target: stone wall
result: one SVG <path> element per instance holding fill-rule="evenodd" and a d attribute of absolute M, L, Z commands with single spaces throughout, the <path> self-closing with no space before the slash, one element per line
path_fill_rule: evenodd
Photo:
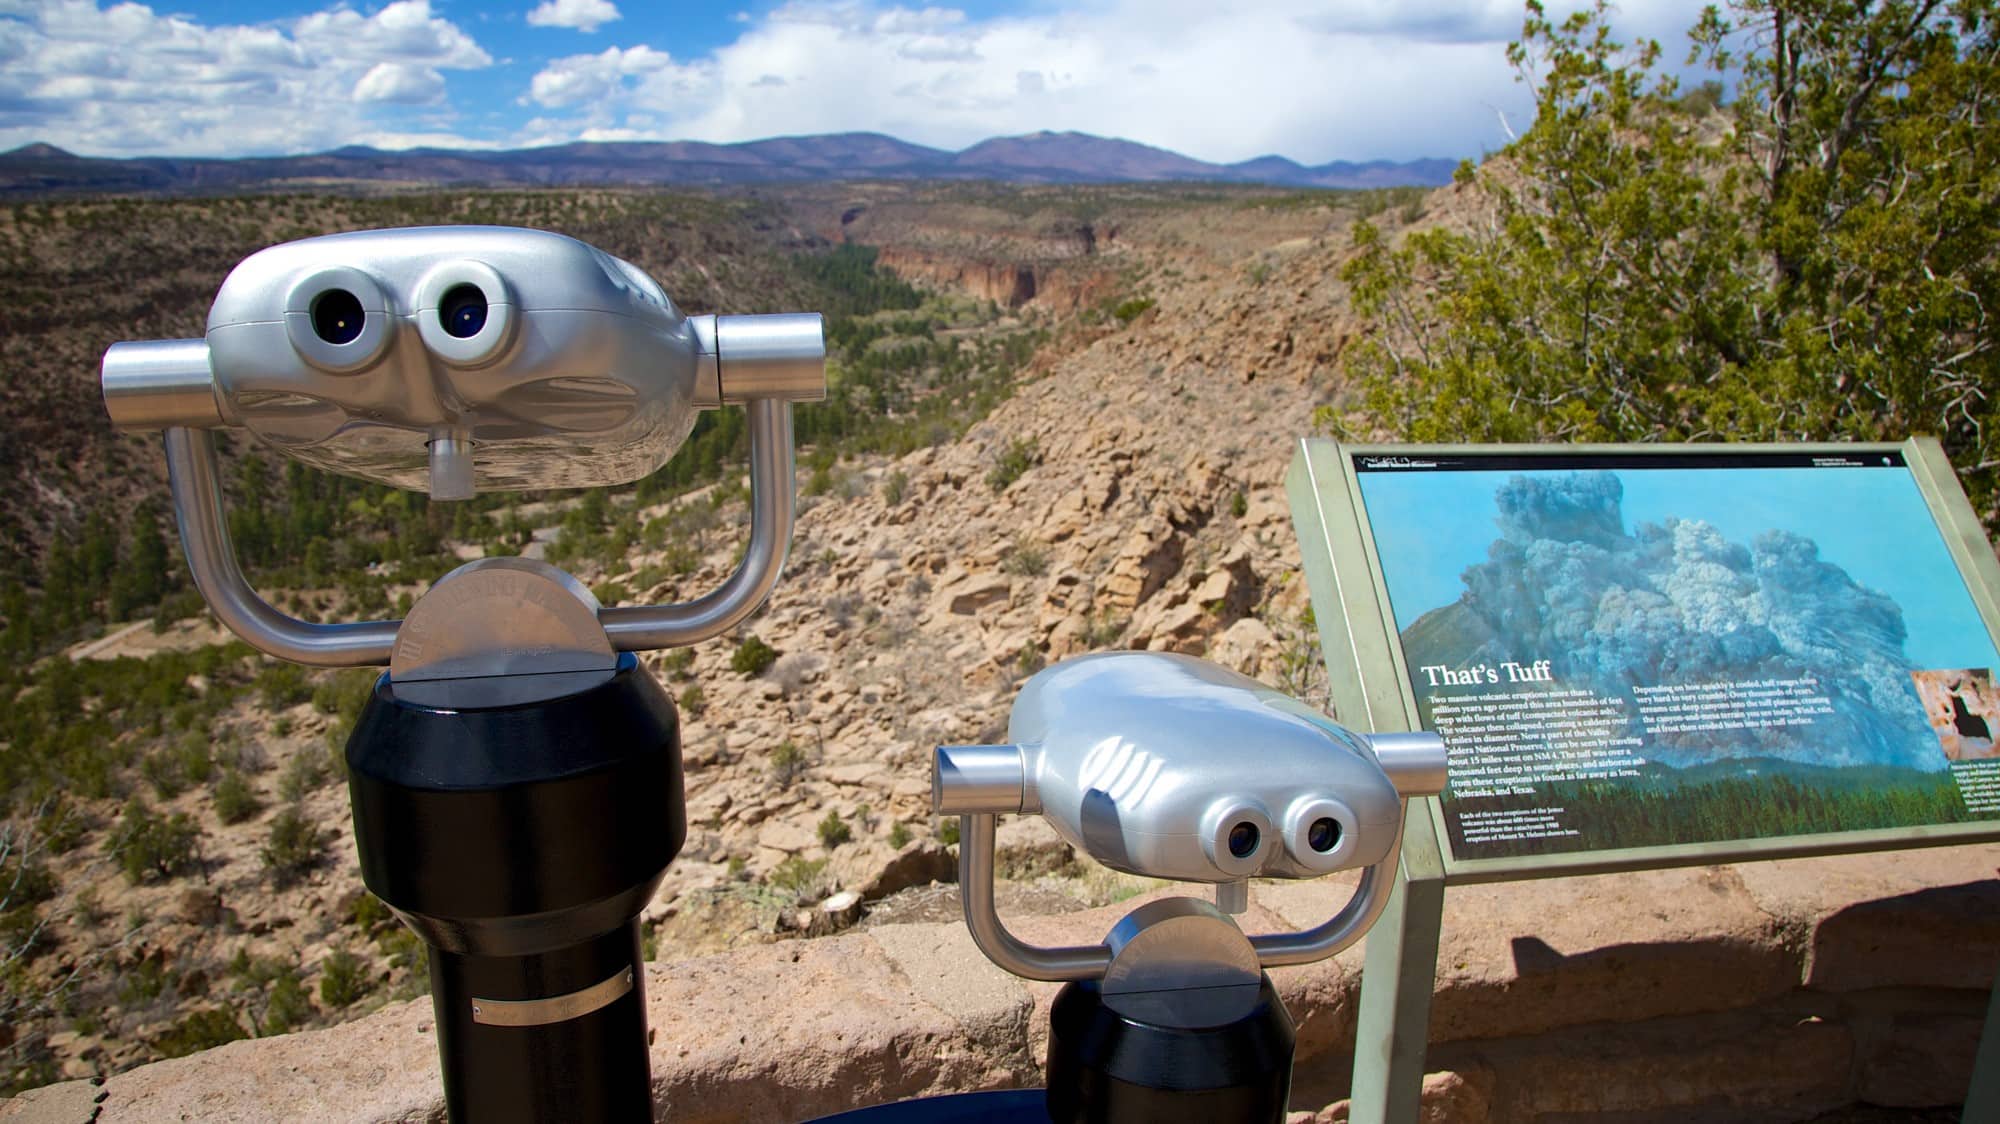
<path fill-rule="evenodd" d="M 1963 1097 L 2000 950 L 2000 846 L 1988 845 L 1457 888 L 1448 891 L 1433 1012 L 1427 1118 L 1464 1124 L 1572 1120 L 1802 1120 L 1853 1103 L 1911 1107 L 1955 1104 Z M 645 983 L 659 1118 L 698 1122 L 798 1120 L 884 1100 L 1036 1083 L 1054 985 L 1026 984 L 991 968 L 956 924 L 906 924 L 653 966 Z M 0 1121 L 429 1121 L 443 1118 L 430 1008 L 419 1000 L 331 1029 L 246 1042 L 92 1081 L 51 1086 L 0 1104 Z M 1344 1120 L 1363 950 L 1355 948 L 1327 963 L 1273 972 L 1299 1027 L 1294 1104 L 1300 1119 Z M 1337 877 L 1307 884 L 1260 884 L 1244 926 L 1253 931 L 1318 923 L 1344 900 L 1351 884 Z M 1136 901 L 1102 910 L 1010 921 L 1022 936 L 1049 944 L 1097 938 Z"/>

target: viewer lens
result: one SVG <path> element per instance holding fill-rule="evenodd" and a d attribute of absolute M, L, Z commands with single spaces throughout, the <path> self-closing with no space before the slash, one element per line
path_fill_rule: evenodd
<path fill-rule="evenodd" d="M 1259 830 L 1254 824 L 1247 822 L 1240 822 L 1231 829 L 1228 840 L 1229 851 L 1235 858 L 1245 858 L 1254 853 L 1258 846 L 1260 838 Z"/>
<path fill-rule="evenodd" d="M 482 291 L 474 285 L 462 284 L 449 289 L 441 299 L 438 312 L 444 330 L 453 337 L 463 339 L 477 335 L 487 323 L 488 303 Z"/>
<path fill-rule="evenodd" d="M 315 334 L 326 343 L 340 345 L 351 343 L 361 335 L 364 326 L 365 314 L 359 301 L 353 293 L 343 289 L 330 289 L 315 298 L 310 307 L 311 322 Z"/>
<path fill-rule="evenodd" d="M 1334 849 L 1340 841 L 1341 831 L 1339 823 L 1330 817 L 1322 817 L 1314 821 L 1308 828 L 1307 843 L 1316 853 L 1327 853 Z"/>

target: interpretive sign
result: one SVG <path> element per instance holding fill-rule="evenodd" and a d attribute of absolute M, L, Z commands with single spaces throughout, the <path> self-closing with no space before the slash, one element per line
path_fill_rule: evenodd
<path fill-rule="evenodd" d="M 2000 652 L 1939 519 L 1945 498 L 1922 486 L 1906 446 L 1791 448 L 1339 449 L 1340 467 L 1416 721 L 1446 739 L 1450 782 L 1437 808 L 1449 863 L 1979 823 L 1975 831 L 2000 836 Z"/>
<path fill-rule="evenodd" d="M 1408 809 L 1397 886 L 1367 943 L 1351 1109 L 1356 1124 L 1414 1121 L 1419 1113 L 1445 887 L 1454 884 L 2000 839 L 2000 564 L 1937 442 L 1920 438 L 1901 445 L 1740 446 L 1342 447 L 1323 440 L 1301 441 L 1287 485 L 1338 717 L 1372 729 L 1431 728 L 1447 741 L 1449 782 L 1444 795 Z M 2000 1039 L 1989 1033 L 1985 1056 L 2000 1057 Z"/>
<path fill-rule="evenodd" d="M 1954 822 L 2000 815 L 2000 704 L 1992 688 L 1997 651 L 1899 450 L 1864 455 L 1784 453 L 1354 456 L 1354 469 L 1422 721 L 1450 746 L 1450 785 L 1442 802 L 1453 855 L 1466 858 L 1674 844 Z"/>

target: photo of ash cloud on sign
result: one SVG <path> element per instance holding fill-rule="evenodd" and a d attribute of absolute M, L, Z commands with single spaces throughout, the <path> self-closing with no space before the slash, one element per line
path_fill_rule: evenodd
<path fill-rule="evenodd" d="M 1648 846 L 1954 822 L 1997 814 L 1988 801 L 1962 789 L 1955 762 L 1991 753 L 2000 718 L 1989 671 L 2000 659 L 1918 490 L 1902 462 L 1762 467 L 1740 455 L 1706 465 L 1697 454 L 1663 467 L 1490 468 L 1476 455 L 1407 471 L 1362 471 L 1358 476 L 1420 714 L 1450 747 L 1451 781 L 1444 805 L 1454 851 L 1461 859 Z M 1940 754 L 1942 714 L 1955 740 Z"/>

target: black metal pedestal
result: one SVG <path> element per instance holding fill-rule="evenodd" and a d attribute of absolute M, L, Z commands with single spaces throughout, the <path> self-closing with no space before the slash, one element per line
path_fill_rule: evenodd
<path fill-rule="evenodd" d="M 585 685 L 554 698 L 531 682 L 493 684 L 489 705 L 441 707 L 411 702 L 386 676 L 379 682 L 346 748 L 363 881 L 428 943 L 448 1113 L 454 1122 L 651 1120 L 651 1093 L 636 919 L 686 837 L 678 722 L 671 700 L 628 654 L 613 673 L 582 677 Z"/>
<path fill-rule="evenodd" d="M 1071 982 L 1058 993 L 1051 1012 L 1046 1103 L 1053 1124 L 1136 1124 L 1161 1121 L 1283 1122 L 1288 1105 L 1295 1040 L 1294 1026 L 1266 973 L 1252 1002 L 1237 1005 L 1226 1020 L 1208 1026 L 1177 1011 L 1172 1026 L 1133 1017 L 1109 1007 L 1097 980 Z M 1200 1006 L 1196 995 L 1183 1011 Z"/>

